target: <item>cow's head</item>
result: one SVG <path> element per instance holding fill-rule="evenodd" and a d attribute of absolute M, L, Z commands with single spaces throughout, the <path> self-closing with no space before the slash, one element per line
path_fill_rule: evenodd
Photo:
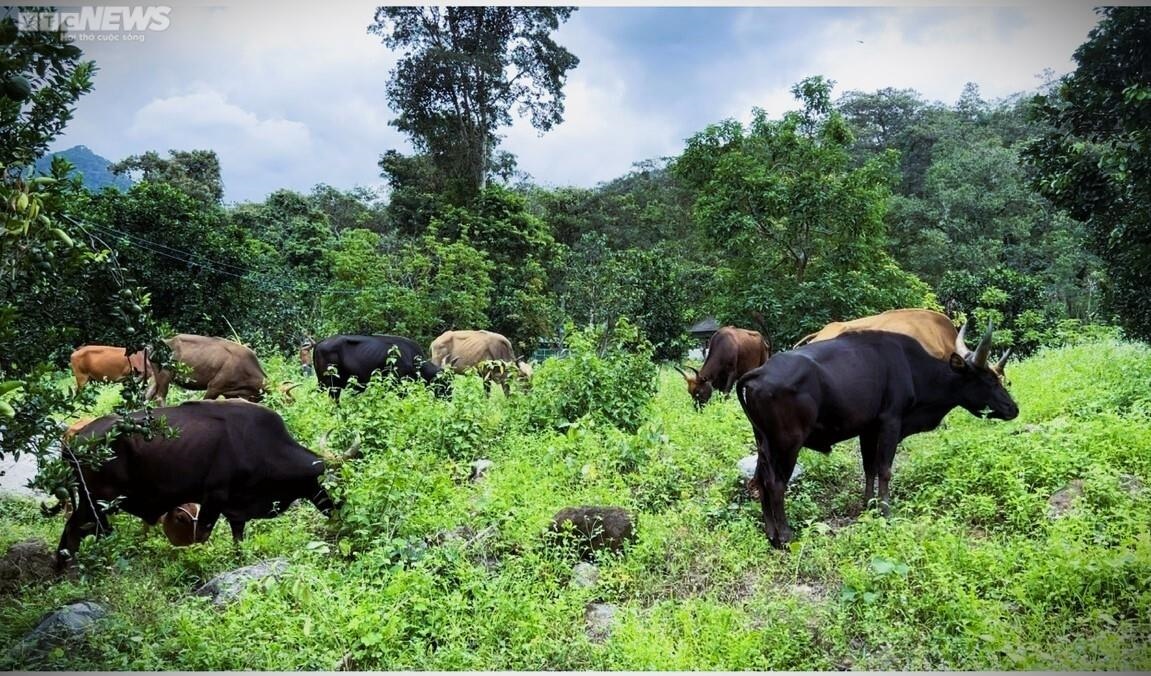
<path fill-rule="evenodd" d="M 691 370 L 694 374 L 689 374 L 678 367 L 674 367 L 685 379 L 689 394 L 695 402 L 696 408 L 699 409 L 709 401 L 714 391 L 714 387 L 710 381 L 700 378 L 699 371 L 693 367 L 685 367 Z"/>
<path fill-rule="evenodd" d="M 188 546 L 206 541 L 211 533 L 211 526 L 199 524 L 200 505 L 196 503 L 185 503 L 161 516 L 160 521 L 164 532 L 171 544 L 178 547 Z"/>
<path fill-rule="evenodd" d="M 420 376 L 431 388 L 434 395 L 439 398 L 450 398 L 452 393 L 452 372 L 448 369 L 443 369 L 429 360 L 423 360 L 419 367 Z"/>
<path fill-rule="evenodd" d="M 966 323 L 956 338 L 956 351 L 950 356 L 951 369 L 963 377 L 958 392 L 960 405 L 974 415 L 1009 420 L 1014 419 L 1018 414 L 1018 406 L 1004 386 L 1003 381 L 1005 364 L 1010 354 L 1010 349 L 993 366 L 987 364 L 991 346 L 993 327 L 991 322 L 975 351 L 971 351 L 965 343 Z"/>

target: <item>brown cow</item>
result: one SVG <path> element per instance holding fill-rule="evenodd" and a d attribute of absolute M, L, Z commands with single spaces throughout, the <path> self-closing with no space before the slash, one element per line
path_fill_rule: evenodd
<path fill-rule="evenodd" d="M 484 330 L 457 330 L 444 332 L 432 342 L 430 351 L 432 362 L 443 368 L 451 367 L 456 373 L 463 373 L 469 369 L 476 368 L 484 382 L 485 390 L 490 392 L 491 382 L 499 383 L 506 396 L 509 392 L 508 374 L 530 380 L 532 369 L 528 363 L 516 359 L 511 343 L 504 335 Z M 510 367 L 515 363 L 515 371 Z"/>
<path fill-rule="evenodd" d="M 156 372 L 154 393 L 161 403 L 165 400 L 170 383 L 175 382 L 186 389 L 206 390 L 204 399 L 214 399 L 221 396 L 228 398 L 240 398 L 255 402 L 261 401 L 266 391 L 266 376 L 255 353 L 248 347 L 226 339 L 188 334 L 179 334 L 164 341 L 172 349 L 172 361 L 189 367 L 188 376 L 176 375 L 169 369 L 162 369 Z"/>
<path fill-rule="evenodd" d="M 126 353 L 126 348 L 114 346 L 96 345 L 86 345 L 78 348 L 71 354 L 70 363 L 77 385 L 77 389 L 82 389 L 89 381 L 106 382 L 119 381 L 135 375 L 141 376 L 147 381 L 156 371 L 155 366 L 145 359 L 146 352 L 142 350 L 135 351 L 129 357 Z"/>
<path fill-rule="evenodd" d="M 689 393 L 699 409 L 709 401 L 715 388 L 728 395 L 740 376 L 766 362 L 770 355 L 770 347 L 759 332 L 732 326 L 725 326 L 716 331 L 709 341 L 707 357 L 699 370 L 689 367 L 695 374 L 691 375 L 676 367 L 686 380 Z"/>
<path fill-rule="evenodd" d="M 870 330 L 886 331 L 904 334 L 916 339 L 928 353 L 938 359 L 947 360 L 955 350 L 957 330 L 947 316 L 938 312 L 922 309 L 894 309 L 875 315 L 844 322 L 831 322 L 817 332 L 804 337 L 793 347 L 797 348 L 808 343 L 829 340 L 841 334 Z"/>

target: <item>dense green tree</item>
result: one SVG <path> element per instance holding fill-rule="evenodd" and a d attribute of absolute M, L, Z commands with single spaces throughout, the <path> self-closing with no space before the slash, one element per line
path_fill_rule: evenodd
<path fill-rule="evenodd" d="M 546 223 L 531 214 L 523 197 L 499 186 L 489 186 L 477 197 L 473 208 L 447 207 L 442 214 L 433 220 L 431 230 L 437 237 L 463 242 L 485 254 L 495 267 L 488 310 L 489 326 L 483 327 L 503 334 L 510 339 L 518 352 L 529 353 L 534 349 L 538 338 L 553 335 L 555 317 L 554 300 L 548 296 L 548 273 L 559 251 Z"/>
<path fill-rule="evenodd" d="M 95 62 L 82 60 L 82 51 L 72 43 L 63 31 L 19 30 L 14 17 L 6 12 L 0 19 L 0 164 L 5 168 L 29 166 L 47 150 L 47 146 L 64 128 L 71 119 L 76 101 L 92 89 L 92 77 L 96 69 Z"/>
<path fill-rule="evenodd" d="M 769 120 L 763 110 L 755 110 L 749 128 L 729 120 L 694 135 L 676 164 L 676 172 L 696 191 L 695 216 L 709 237 L 726 255 L 716 296 L 717 312 L 723 320 L 755 325 L 751 318 L 761 312 L 776 343 L 796 338 L 830 320 L 843 319 L 901 306 L 914 307 L 933 302 L 925 284 L 899 267 L 887 252 L 884 214 L 894 176 L 895 153 L 886 153 L 853 168 L 850 151 L 854 140 L 843 116 L 830 105 L 831 83 L 818 76 L 802 81 L 792 89 L 804 109 L 786 113 L 782 120 Z"/>
<path fill-rule="evenodd" d="M 324 317 L 321 333 L 384 333 L 407 336 L 426 346 L 443 330 L 471 328 L 487 325 L 486 313 L 492 287 L 491 274 L 493 267 L 484 254 L 463 242 L 446 242 L 429 236 L 418 240 L 389 239 L 369 230 L 353 229 L 341 233 L 334 247 L 325 254 L 334 280 L 323 294 Z"/>
<path fill-rule="evenodd" d="M 386 46 L 404 54 L 390 74 L 386 90 L 390 104 L 400 115 L 391 123 L 410 137 L 418 152 L 427 156 L 445 182 L 446 194 L 452 203 L 463 206 L 482 190 L 493 173 L 508 173 L 510 156 L 497 153 L 499 129 L 511 124 L 513 107 L 543 133 L 563 120 L 563 88 L 567 72 L 578 64 L 578 58 L 553 41 L 550 34 L 575 11 L 571 7 L 454 6 L 392 7 L 379 7 L 368 32 L 380 36 Z"/>
<path fill-rule="evenodd" d="M 1037 117 L 1050 125 L 1050 130 L 1030 144 L 1025 155 L 1038 172 L 1034 185 L 1045 195 L 1087 226 L 1093 247 L 1105 262 L 1113 288 L 1109 298 L 1120 322 L 1134 334 L 1145 339 L 1151 337 L 1151 105 L 1151 9 L 1144 7 L 1108 7 L 1099 10 L 1101 20 L 1074 54 L 1077 69 L 1063 79 L 1055 93 L 1038 96 L 1034 102 Z"/>
<path fill-rule="evenodd" d="M 162 158 L 154 151 L 148 151 L 141 155 L 131 156 L 111 165 L 110 170 L 117 174 L 135 172 L 140 172 L 140 180 L 155 183 L 166 183 L 171 185 L 192 198 L 212 204 L 219 204 L 223 198 L 223 185 L 219 161 L 215 152 L 211 150 L 194 150 L 190 151 L 170 150 L 168 159 Z"/>

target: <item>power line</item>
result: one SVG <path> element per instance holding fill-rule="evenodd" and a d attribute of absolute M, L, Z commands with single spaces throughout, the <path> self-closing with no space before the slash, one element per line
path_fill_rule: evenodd
<path fill-rule="evenodd" d="M 116 251 L 116 247 L 111 246 L 92 229 L 109 237 L 118 237 L 124 239 L 131 245 L 157 255 L 161 256 L 217 274 L 232 277 L 248 283 L 264 291 L 284 294 L 301 292 L 340 295 L 360 295 L 362 291 L 317 286 L 305 284 L 293 286 L 274 285 L 258 278 L 262 273 L 229 264 L 214 261 L 201 254 L 185 251 L 107 226 L 81 222 L 65 214 L 64 218 L 101 243 L 105 248 Z M 229 268 L 239 272 L 234 272 L 223 268 Z"/>

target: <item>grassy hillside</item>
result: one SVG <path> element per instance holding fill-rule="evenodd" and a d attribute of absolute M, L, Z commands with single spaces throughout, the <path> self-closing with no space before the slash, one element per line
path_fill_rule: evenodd
<path fill-rule="evenodd" d="M 1151 350 L 1142 345 L 1108 342 L 1047 351 L 1008 369 L 1021 417 L 1009 423 L 982 421 L 956 410 L 938 431 L 909 438 L 897 455 L 890 522 L 862 508 L 862 470 L 854 443 L 841 444 L 830 456 L 801 452 L 805 472 L 788 493 L 788 510 L 798 538 L 789 551 L 772 551 L 759 528 L 759 505 L 745 499 L 734 464 L 751 449 L 752 435 L 735 399 L 721 400 L 696 414 L 677 373 L 663 369 L 643 422 L 630 434 L 590 418 L 569 425 L 541 424 L 532 394 L 486 399 L 477 380 L 458 379 L 453 400 L 437 401 L 415 386 L 403 397 L 379 387 L 346 399 L 339 410 L 309 383 L 293 406 L 273 401 L 303 443 L 339 451 L 359 432 L 366 456 L 339 468 L 333 492 L 345 502 L 341 520 L 328 523 L 307 504 L 275 520 L 252 522 L 238 562 L 285 556 L 292 565 L 278 580 L 258 584 L 230 606 L 218 608 L 189 592 L 215 574 L 238 566 L 225 526 L 204 546 L 178 550 L 130 516 L 116 516 L 114 536 L 85 542 L 76 576 L 0 599 L 0 646 L 18 640 L 46 612 L 78 597 L 105 603 L 112 614 L 80 643 L 38 659 L 0 667 L 68 669 L 487 669 L 1135 669 L 1151 669 Z M 576 504 L 617 504 L 638 513 L 638 541 L 621 556 L 602 558 L 598 583 L 590 589 L 571 584 L 574 557 L 546 546 L 539 535 L 557 509 Z M 56 543 L 63 520 L 43 518 L 31 502 L 0 501 L 0 547 L 34 536 Z M 584 607 L 595 600 L 617 605 L 616 623 L 607 641 L 594 642 L 585 635 Z M 1077 479 L 1082 492 L 1059 518 L 1049 514 L 1048 498 Z M 495 464 L 478 483 L 467 480 L 470 463 L 481 456 Z M 271 358 L 268 372 L 287 378 L 292 368 Z"/>

